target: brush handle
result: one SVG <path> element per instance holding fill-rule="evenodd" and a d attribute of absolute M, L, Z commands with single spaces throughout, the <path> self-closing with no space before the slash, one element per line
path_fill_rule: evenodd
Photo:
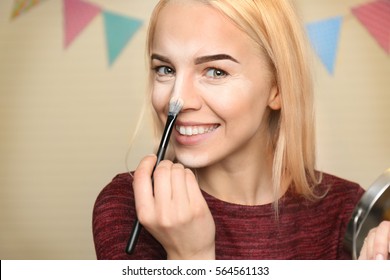
<path fill-rule="evenodd" d="M 167 149 L 171 133 L 176 119 L 176 115 L 168 115 L 167 121 L 166 124 L 160 143 L 157 154 L 157 161 L 154 167 L 153 172 L 154 172 L 155 169 L 158 164 L 164 159 L 165 153 Z M 153 175 L 153 173 L 152 172 L 152 177 Z"/>
<path fill-rule="evenodd" d="M 157 160 L 152 172 L 152 187 L 154 190 L 154 184 L 153 175 L 154 171 L 159 163 L 164 159 L 165 153 L 167 149 L 171 133 L 176 119 L 177 115 L 170 115 L 169 113 L 167 120 L 157 153 Z M 126 247 L 125 252 L 128 254 L 133 254 L 133 253 L 135 249 L 142 226 L 139 221 L 137 217 L 136 216 L 132 231 Z"/>
<path fill-rule="evenodd" d="M 136 217 L 131 234 L 126 247 L 125 252 L 130 255 L 133 254 L 135 247 L 137 243 L 138 239 L 142 226 L 137 218 L 138 217 Z"/>

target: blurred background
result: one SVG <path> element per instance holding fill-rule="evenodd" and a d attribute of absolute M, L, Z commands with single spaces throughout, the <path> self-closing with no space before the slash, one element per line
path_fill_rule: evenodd
<path fill-rule="evenodd" d="M 145 39 L 148 19 L 157 0 L 34 0 L 1 0 L 0 5 L 0 259 L 95 259 L 91 222 L 93 204 L 100 191 L 118 173 L 126 172 L 125 155 L 140 115 L 146 86 Z M 318 168 L 356 182 L 367 188 L 390 164 L 390 1 L 345 0 L 322 0 L 318 1 L 296 0 L 315 51 L 313 58 L 315 74 L 318 151 Z M 133 147 L 128 165 L 132 170 L 143 155 L 152 152 L 152 136 L 150 123 L 147 117 L 143 117 L 140 130 Z"/>

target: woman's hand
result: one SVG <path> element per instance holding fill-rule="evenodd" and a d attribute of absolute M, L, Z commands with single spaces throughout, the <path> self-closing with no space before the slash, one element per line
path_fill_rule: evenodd
<path fill-rule="evenodd" d="M 379 226 L 370 230 L 366 238 L 365 238 L 363 246 L 360 253 L 359 260 L 385 260 L 389 258 L 390 248 L 390 221 L 384 221 L 379 224 Z"/>
<path fill-rule="evenodd" d="M 151 176 L 156 160 L 156 156 L 147 156 L 140 163 L 134 174 L 134 190 L 137 215 L 140 222 L 162 245 L 166 251 L 169 259 L 215 259 L 215 226 L 213 218 L 194 175 L 190 170 L 185 168 L 180 164 L 175 164 L 167 160 L 161 161 L 154 171 L 154 192 L 153 194 Z"/>

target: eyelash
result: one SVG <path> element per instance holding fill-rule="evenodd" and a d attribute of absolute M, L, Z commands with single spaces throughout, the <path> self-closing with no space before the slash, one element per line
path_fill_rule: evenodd
<path fill-rule="evenodd" d="M 209 67 L 205 69 L 205 73 L 206 77 L 214 79 L 219 79 L 227 77 L 229 74 L 229 73 L 219 68 L 215 67 Z M 152 69 L 156 74 L 157 75 L 161 77 L 165 77 L 170 76 L 175 74 L 175 70 L 172 67 L 161 65 L 159 66 L 152 67 Z M 206 74 L 210 71 L 215 71 L 213 76 L 211 77 Z M 167 70 L 171 73 L 159 73 L 162 69 L 166 71 Z M 221 76 L 215 76 L 216 73 L 220 73 Z"/>
<path fill-rule="evenodd" d="M 166 66 L 157 66 L 152 68 L 155 73 L 160 76 L 164 76 L 171 75 L 175 73 L 175 70 L 173 68 Z M 171 73 L 164 73 L 162 74 L 158 72 L 162 69 L 165 69 L 171 71 Z"/>
<path fill-rule="evenodd" d="M 215 79 L 219 79 L 224 78 L 229 75 L 229 73 L 219 68 L 215 67 L 210 67 L 206 69 L 206 74 L 210 71 L 215 71 L 214 74 L 219 73 L 223 75 L 221 76 L 214 76 L 211 78 Z"/>

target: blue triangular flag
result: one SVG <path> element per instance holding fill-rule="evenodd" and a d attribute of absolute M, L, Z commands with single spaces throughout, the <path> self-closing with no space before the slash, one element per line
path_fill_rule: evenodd
<path fill-rule="evenodd" d="M 308 36 L 315 51 L 327 69 L 330 74 L 334 74 L 334 68 L 339 37 L 342 20 L 342 17 L 334 17 L 332 18 L 312 23 L 306 25 Z"/>
<path fill-rule="evenodd" d="M 104 19 L 106 38 L 108 51 L 109 63 L 110 67 L 114 63 L 116 59 L 132 37 L 138 30 L 142 26 L 142 21 L 137 19 L 132 18 L 105 11 L 103 13 Z"/>

